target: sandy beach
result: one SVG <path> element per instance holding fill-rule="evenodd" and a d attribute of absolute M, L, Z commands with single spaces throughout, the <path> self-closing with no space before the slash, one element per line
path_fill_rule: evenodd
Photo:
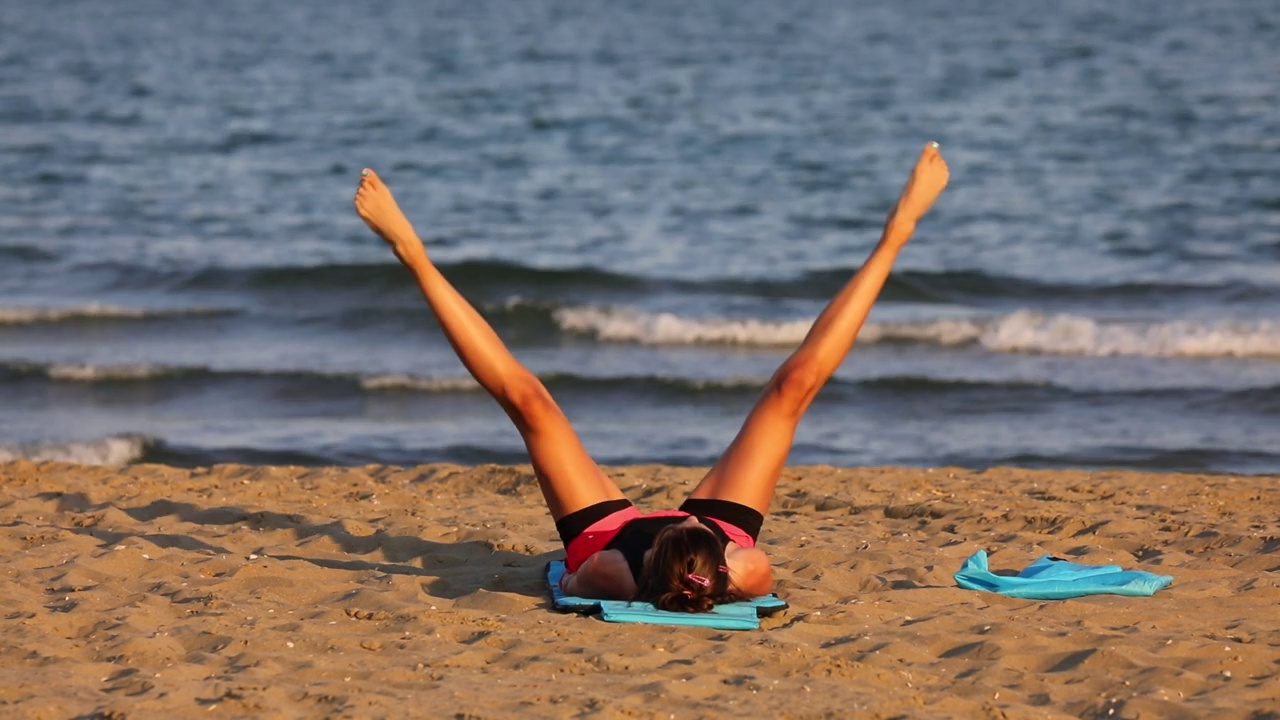
<path fill-rule="evenodd" d="M 967 717 L 1262 718 L 1280 714 L 1280 492 L 1280 477 L 1065 471 L 799 467 L 787 470 L 761 540 L 776 562 L 777 590 L 792 608 L 750 632 L 614 624 L 548 610 L 541 569 L 562 552 L 528 466 L 323 468 L 224 466 L 189 471 L 150 464 L 116 468 L 19 462 L 0 465 L 0 547 L 4 560 L 0 716 L 29 718 L 281 717 L 288 718 L 467 717 Z M 1019 569 L 1044 553 L 1174 575 L 1174 585 L 1150 598 L 1103 596 L 1057 602 L 1018 600 L 956 588 L 952 575 L 965 557 L 985 547 L 995 569 Z M 629 496 L 644 508 L 674 506 L 702 471 L 665 465 L 609 469 Z"/>

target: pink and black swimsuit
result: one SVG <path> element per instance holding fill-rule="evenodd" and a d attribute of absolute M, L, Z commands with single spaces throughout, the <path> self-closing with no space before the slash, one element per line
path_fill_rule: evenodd
<path fill-rule="evenodd" d="M 688 499 L 678 509 L 641 514 L 629 500 L 621 499 L 601 502 L 570 514 L 557 521 L 556 526 L 566 549 L 566 569 L 574 573 L 588 557 L 603 550 L 619 550 L 627 560 L 633 575 L 638 582 L 644 554 L 652 545 L 653 539 L 661 529 L 694 515 L 727 545 L 731 541 L 743 547 L 754 547 L 763 523 L 763 515 L 750 507 L 730 501 L 715 499 Z"/>

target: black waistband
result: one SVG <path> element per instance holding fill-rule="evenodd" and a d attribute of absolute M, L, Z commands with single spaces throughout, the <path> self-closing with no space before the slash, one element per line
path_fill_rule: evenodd
<path fill-rule="evenodd" d="M 692 515 L 708 517 L 723 521 L 739 528 L 751 537 L 753 541 L 757 541 L 763 525 L 764 515 L 749 506 L 727 500 L 691 498 L 684 501 L 679 509 Z"/>
<path fill-rule="evenodd" d="M 632 506 L 631 501 L 624 499 L 619 499 L 600 502 L 569 514 L 559 519 L 555 524 L 563 543 L 566 547 L 579 536 L 591 525 L 614 513 Z"/>
<path fill-rule="evenodd" d="M 740 528 L 754 540 L 758 540 L 764 519 L 763 514 L 748 506 L 727 500 L 691 498 L 684 501 L 679 509 L 690 514 L 718 519 Z M 591 525 L 614 513 L 632 506 L 631 502 L 625 498 L 600 502 L 569 514 L 556 521 L 556 527 L 563 543 L 566 547 Z"/>

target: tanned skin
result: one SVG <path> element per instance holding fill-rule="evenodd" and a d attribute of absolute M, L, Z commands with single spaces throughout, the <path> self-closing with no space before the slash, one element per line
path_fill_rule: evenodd
<path fill-rule="evenodd" d="M 766 515 L 801 417 L 851 349 L 902 248 L 948 182 L 949 171 L 936 142 L 925 146 L 898 200 L 889 213 L 879 242 L 862 266 L 819 315 L 803 342 L 773 375 L 733 442 L 690 494 L 691 498 L 720 499 L 740 503 Z M 502 406 L 523 438 L 545 500 L 554 520 L 600 502 L 625 498 L 620 490 L 588 454 L 567 418 L 538 378 L 516 360 L 489 325 L 433 265 L 416 231 L 385 184 L 372 170 L 365 169 L 354 200 L 357 213 L 387 244 L 411 273 L 454 350 L 472 376 Z M 594 554 L 564 581 L 566 593 L 584 597 L 630 600 L 638 589 L 621 551 L 607 550 Z M 747 595 L 764 595 L 772 590 L 772 570 L 767 556 L 758 548 L 744 548 L 731 541 L 725 550 L 732 588 Z"/>

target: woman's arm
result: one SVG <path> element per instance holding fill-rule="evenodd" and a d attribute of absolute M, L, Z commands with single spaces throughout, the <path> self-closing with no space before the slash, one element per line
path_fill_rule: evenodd
<path fill-rule="evenodd" d="M 603 550 L 592 555 L 586 559 L 576 572 L 566 574 L 561 584 L 561 588 L 566 594 L 583 598 L 630 600 L 636 595 L 637 587 L 626 559 L 619 550 Z"/>
<path fill-rule="evenodd" d="M 731 542 L 727 547 L 725 555 L 729 570 L 731 587 L 751 597 L 769 594 L 772 590 L 773 582 L 771 565 L 766 553 L 756 548 L 745 548 Z"/>

